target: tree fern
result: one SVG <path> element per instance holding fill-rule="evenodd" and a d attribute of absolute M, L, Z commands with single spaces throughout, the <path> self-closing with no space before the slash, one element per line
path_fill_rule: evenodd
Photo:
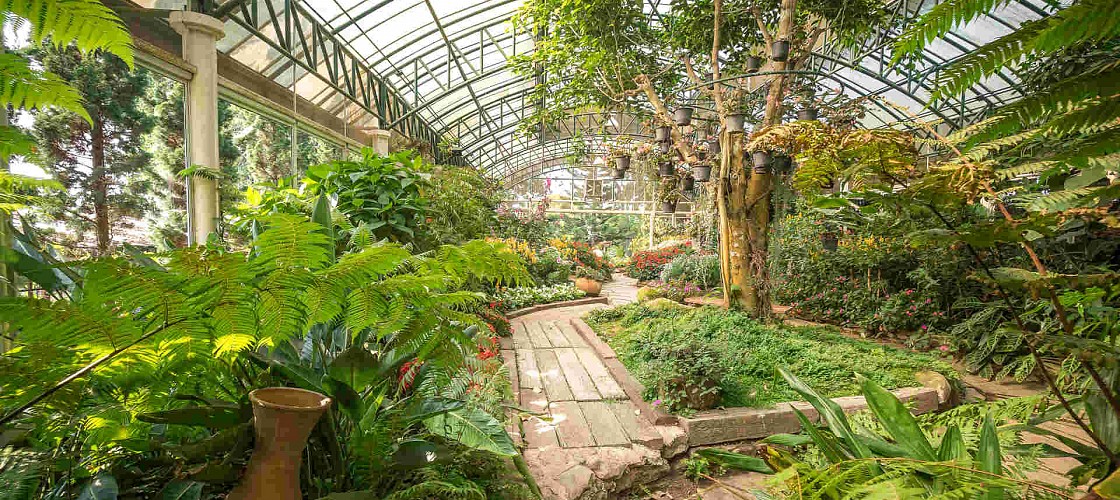
<path fill-rule="evenodd" d="M 937 4 L 928 12 L 911 25 L 896 41 L 894 49 L 893 63 L 897 63 L 902 59 L 918 53 L 933 41 L 947 34 L 958 27 L 1010 3 L 1012 0 L 950 0 Z"/>
<path fill-rule="evenodd" d="M 55 74 L 45 71 L 32 70 L 26 58 L 10 53 L 0 53 L 0 104 L 26 110 L 53 107 L 67 110 L 80 116 L 87 121 L 93 121 L 84 107 L 80 93 Z M 15 148 L 18 144 L 5 147 Z M 16 136 L 10 139 L 22 140 Z"/>
<path fill-rule="evenodd" d="M 1026 51 L 1030 49 L 1030 44 L 1045 25 L 1044 21 L 1026 22 L 1016 30 L 970 52 L 955 61 L 937 74 L 934 88 L 930 95 L 930 100 L 934 102 L 960 95 L 965 90 L 1007 66 L 1018 62 Z"/>
<path fill-rule="evenodd" d="M 129 67 L 133 67 L 133 52 L 132 39 L 124 24 L 114 12 L 98 0 L 0 0 L 0 11 L 9 12 L 30 22 L 32 40 L 37 43 L 48 41 L 58 46 L 64 46 L 73 42 L 82 52 L 89 52 L 100 49 L 115 55 L 127 63 Z"/>

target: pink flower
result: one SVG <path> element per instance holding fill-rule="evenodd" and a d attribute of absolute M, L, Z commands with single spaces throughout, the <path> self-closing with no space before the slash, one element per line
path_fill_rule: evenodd
<path fill-rule="evenodd" d="M 942 345 L 938 348 L 943 352 L 948 352 L 950 348 L 949 347 L 948 345 Z"/>
<path fill-rule="evenodd" d="M 928 329 L 927 325 L 923 324 L 920 328 L 923 330 L 927 330 Z"/>

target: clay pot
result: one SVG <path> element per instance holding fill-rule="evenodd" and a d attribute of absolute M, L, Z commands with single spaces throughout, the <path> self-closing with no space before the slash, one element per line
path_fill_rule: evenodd
<path fill-rule="evenodd" d="M 712 155 L 717 155 L 721 152 L 721 148 L 719 140 L 715 139 L 716 140 L 709 140 L 708 143 L 709 150 Z"/>
<path fill-rule="evenodd" d="M 692 174 L 696 181 L 701 182 L 706 182 L 710 180 L 710 178 L 712 167 L 709 165 L 694 165 L 692 168 Z"/>
<path fill-rule="evenodd" d="M 675 213 L 676 209 L 676 202 L 670 201 L 662 201 L 661 204 L 661 212 L 668 213 Z"/>
<path fill-rule="evenodd" d="M 655 129 L 655 140 L 659 142 L 664 142 L 669 140 L 670 136 L 670 130 L 671 130 L 669 126 L 660 126 Z"/>
<path fill-rule="evenodd" d="M 803 121 L 810 121 L 818 119 L 818 110 L 815 108 L 805 108 L 797 111 L 797 119 Z"/>
<path fill-rule="evenodd" d="M 602 287 L 602 283 L 598 281 L 588 278 L 575 278 L 574 283 L 577 288 L 584 292 L 589 296 L 597 296 L 600 294 Z"/>
<path fill-rule="evenodd" d="M 771 155 L 767 152 L 757 151 L 752 154 L 753 172 L 760 174 L 764 174 L 769 173 L 771 162 Z"/>
<path fill-rule="evenodd" d="M 255 435 L 254 451 L 240 484 L 229 493 L 226 500 L 301 500 L 300 473 L 302 458 L 309 436 L 319 419 L 329 409 L 332 399 L 321 394 L 301 389 L 284 387 L 273 387 L 252 391 L 249 395 L 253 410 Z"/>
<path fill-rule="evenodd" d="M 626 175 L 626 170 L 624 169 L 620 169 L 616 168 L 613 172 L 613 179 L 616 180 L 620 180 L 625 179 Z"/>
<path fill-rule="evenodd" d="M 691 176 L 687 176 L 682 179 L 681 190 L 685 192 L 692 192 L 695 188 L 695 178 Z"/>
<path fill-rule="evenodd" d="M 787 40 L 778 40 L 773 42 L 771 50 L 772 54 L 772 60 L 776 62 L 784 62 L 789 58 L 791 43 Z"/>
<path fill-rule="evenodd" d="M 745 116 L 741 114 L 733 114 L 726 117 L 726 122 L 727 130 L 731 133 L 744 133 Z"/>

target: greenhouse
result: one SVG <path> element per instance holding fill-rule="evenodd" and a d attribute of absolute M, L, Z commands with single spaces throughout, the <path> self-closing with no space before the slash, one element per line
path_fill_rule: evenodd
<path fill-rule="evenodd" d="M 344 500 L 1120 499 L 1120 0 L 0 0 L 0 484 L 0 499 Z"/>

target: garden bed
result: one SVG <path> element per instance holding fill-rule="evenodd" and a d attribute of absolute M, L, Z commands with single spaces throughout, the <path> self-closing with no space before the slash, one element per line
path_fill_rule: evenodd
<path fill-rule="evenodd" d="M 916 373 L 931 370 L 955 381 L 957 374 L 950 365 L 931 355 L 916 353 L 844 336 L 827 328 L 760 324 L 743 314 L 707 307 L 694 309 L 658 301 L 653 308 L 635 305 L 592 312 L 587 322 L 617 355 L 619 360 L 644 388 L 643 398 L 668 412 L 688 416 L 695 414 L 685 397 L 675 398 L 670 388 L 683 378 L 692 380 L 694 386 L 704 386 L 703 378 L 709 378 L 720 395 L 719 406 L 726 408 L 771 408 L 782 403 L 801 399 L 776 373 L 777 366 L 785 366 L 827 397 L 833 398 L 857 395 L 859 391 L 855 373 L 859 372 L 887 389 L 899 389 L 921 386 Z"/>

